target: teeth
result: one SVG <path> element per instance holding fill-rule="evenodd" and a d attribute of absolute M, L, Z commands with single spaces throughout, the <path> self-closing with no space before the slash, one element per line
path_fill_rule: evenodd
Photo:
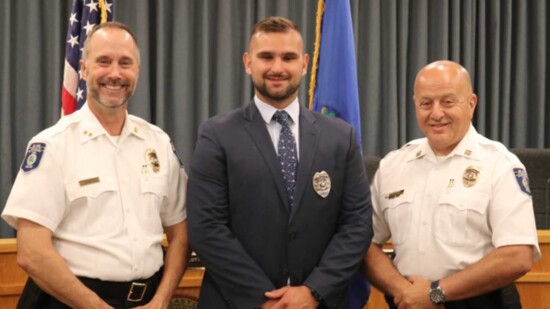
<path fill-rule="evenodd" d="M 105 85 L 106 88 L 113 90 L 117 90 L 122 88 L 122 86 L 118 85 Z"/>

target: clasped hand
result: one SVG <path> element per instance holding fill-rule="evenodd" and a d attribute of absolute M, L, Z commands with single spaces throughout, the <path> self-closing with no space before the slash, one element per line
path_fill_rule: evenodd
<path fill-rule="evenodd" d="M 304 309 L 317 308 L 318 303 L 313 297 L 308 287 L 304 286 L 298 286 L 294 287 L 286 286 L 281 288 L 271 291 L 265 293 L 265 295 L 269 300 L 262 304 L 261 309 Z"/>
<path fill-rule="evenodd" d="M 429 294 L 430 286 L 431 282 L 424 278 L 416 276 L 412 276 L 408 278 L 408 279 L 411 284 L 408 287 L 401 291 L 402 292 L 394 297 L 394 302 L 398 307 L 398 309 L 442 309 L 445 307 L 442 305 L 436 305 L 431 302 L 429 298 Z"/>

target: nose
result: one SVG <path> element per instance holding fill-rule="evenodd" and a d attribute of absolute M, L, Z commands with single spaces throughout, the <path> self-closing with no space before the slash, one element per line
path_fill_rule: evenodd
<path fill-rule="evenodd" d="M 271 70 L 272 71 L 276 73 L 282 72 L 283 70 L 283 63 L 282 59 L 278 58 L 275 58 L 272 65 Z"/>
<path fill-rule="evenodd" d="M 112 64 L 112 65 L 109 72 L 108 77 L 112 79 L 117 79 L 121 78 L 121 69 L 118 64 Z"/>
<path fill-rule="evenodd" d="M 443 107 L 439 101 L 435 102 L 434 101 L 430 115 L 432 119 L 436 119 L 436 120 L 440 119 L 444 117 L 444 111 Z"/>

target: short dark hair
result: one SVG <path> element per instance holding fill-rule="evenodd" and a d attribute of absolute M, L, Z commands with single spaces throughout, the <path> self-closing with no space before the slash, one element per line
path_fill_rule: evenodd
<path fill-rule="evenodd" d="M 86 58 L 85 57 L 88 51 L 89 46 L 89 42 L 94 34 L 101 29 L 108 29 L 106 28 L 118 29 L 122 30 L 128 33 L 132 38 L 136 46 L 138 54 L 138 59 L 140 54 L 138 43 L 135 35 L 128 26 L 122 23 L 114 21 L 108 21 L 110 22 L 101 23 L 93 27 L 90 33 L 87 37 L 83 47 L 82 58 Z"/>
<path fill-rule="evenodd" d="M 273 16 L 264 19 L 258 22 L 253 28 L 249 39 L 249 43 L 254 35 L 259 32 L 274 33 L 285 33 L 293 30 L 297 32 L 301 35 L 300 29 L 290 20 L 286 18 L 278 16 Z"/>

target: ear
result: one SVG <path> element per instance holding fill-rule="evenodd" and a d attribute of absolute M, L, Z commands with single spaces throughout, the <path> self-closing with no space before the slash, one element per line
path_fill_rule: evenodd
<path fill-rule="evenodd" d="M 309 54 L 305 53 L 307 54 L 304 54 L 303 61 L 303 65 L 302 76 L 306 75 L 307 74 L 307 70 L 309 61 Z"/>
<path fill-rule="evenodd" d="M 245 70 L 248 75 L 252 75 L 251 62 L 251 57 L 249 53 L 247 52 L 245 52 L 242 58 Z"/>
<path fill-rule="evenodd" d="M 469 103 L 471 110 L 470 117 L 472 118 L 476 107 L 477 105 L 477 97 L 475 93 L 474 92 L 471 96 Z"/>
<path fill-rule="evenodd" d="M 87 76 L 87 68 L 85 63 L 81 58 L 79 61 L 80 66 L 80 70 L 81 78 L 85 80 L 86 80 Z"/>

